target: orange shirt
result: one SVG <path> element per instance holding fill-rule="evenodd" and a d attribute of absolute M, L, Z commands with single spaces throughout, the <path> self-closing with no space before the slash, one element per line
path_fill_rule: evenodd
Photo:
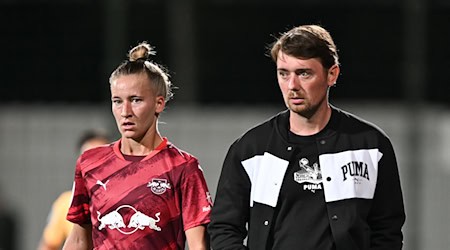
<path fill-rule="evenodd" d="M 72 196 L 72 191 L 64 191 L 54 202 L 50 214 L 49 213 L 48 223 L 44 229 L 43 238 L 46 244 L 59 248 L 62 247 L 63 244 L 71 230 L 73 225 L 72 223 L 66 220 L 66 216 L 71 202 Z"/>

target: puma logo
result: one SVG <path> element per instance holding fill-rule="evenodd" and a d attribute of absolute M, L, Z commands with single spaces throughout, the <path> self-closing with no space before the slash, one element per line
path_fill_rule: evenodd
<path fill-rule="evenodd" d="M 96 184 L 101 185 L 104 189 L 105 190 L 106 190 L 106 186 L 109 181 L 108 179 L 105 183 L 101 182 L 103 181 L 97 180 Z"/>

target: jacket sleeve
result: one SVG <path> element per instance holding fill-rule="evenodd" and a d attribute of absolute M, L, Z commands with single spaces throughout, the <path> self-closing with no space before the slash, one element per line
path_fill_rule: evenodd
<path fill-rule="evenodd" d="M 232 249 L 234 250 L 247 249 L 244 245 L 244 240 L 247 235 L 246 225 L 249 219 L 250 201 L 250 193 L 251 185 L 250 180 L 246 172 L 241 163 L 241 159 L 238 157 L 239 151 L 236 147 L 236 142 L 230 148 L 224 161 L 221 174 L 219 180 L 216 194 L 211 216 L 211 221 L 208 227 L 208 230 L 211 237 L 211 245 L 214 250 L 221 250 Z"/>
<path fill-rule="evenodd" d="M 379 163 L 377 185 L 370 213 L 369 212 L 368 222 L 371 229 L 371 250 L 387 250 L 402 249 L 403 241 L 402 227 L 405 221 L 405 212 L 396 157 L 391 143 L 388 138 L 384 138 L 385 140 L 381 149 L 383 155 Z"/>

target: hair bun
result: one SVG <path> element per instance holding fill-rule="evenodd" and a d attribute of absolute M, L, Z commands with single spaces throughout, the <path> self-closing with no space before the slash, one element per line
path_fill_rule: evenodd
<path fill-rule="evenodd" d="M 149 59 L 150 56 L 156 54 L 156 52 L 153 47 L 151 47 L 147 42 L 143 42 L 132 48 L 129 52 L 129 61 L 136 61 L 140 59 L 145 60 Z"/>

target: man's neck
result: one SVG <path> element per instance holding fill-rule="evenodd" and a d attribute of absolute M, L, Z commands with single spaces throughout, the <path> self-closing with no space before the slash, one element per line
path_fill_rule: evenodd
<path fill-rule="evenodd" d="M 290 131 L 298 135 L 303 136 L 307 136 L 316 134 L 320 132 L 328 123 L 330 119 L 332 111 L 329 105 L 327 105 L 323 108 L 318 110 L 313 116 L 309 117 L 304 117 L 297 113 L 290 111 Z"/>

